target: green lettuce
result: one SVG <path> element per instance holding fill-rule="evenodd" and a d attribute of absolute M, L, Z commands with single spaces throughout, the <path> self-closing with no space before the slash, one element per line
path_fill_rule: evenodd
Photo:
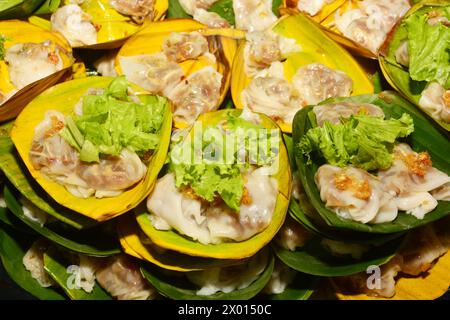
<path fill-rule="evenodd" d="M 268 166 L 274 162 L 278 154 L 279 141 L 276 135 L 272 135 L 261 126 L 253 124 L 241 118 L 230 115 L 225 123 L 220 126 L 208 126 L 199 132 L 195 131 L 196 135 L 191 137 L 186 134 L 171 150 L 169 159 L 170 169 L 175 175 L 175 181 L 177 188 L 189 188 L 199 197 L 209 202 L 215 201 L 219 196 L 226 205 L 235 211 L 239 211 L 245 184 L 242 171 L 251 165 L 260 166 Z M 250 132 L 260 132 L 258 136 L 250 134 Z M 234 133 L 231 139 L 230 132 Z"/>
<path fill-rule="evenodd" d="M 4 60 L 5 56 L 5 50 L 4 43 L 8 40 L 5 36 L 1 35 L 0 36 L 0 60 Z"/>
<path fill-rule="evenodd" d="M 427 24 L 428 16 L 429 15 L 422 13 L 412 15 L 405 20 L 405 25 L 408 32 L 408 50 L 410 57 L 409 73 L 412 79 L 418 81 L 428 81 L 426 82 L 436 81 L 447 89 L 450 87 L 450 28 L 441 22 L 434 25 Z M 447 11 L 447 18 L 450 18 Z"/>
<path fill-rule="evenodd" d="M 59 133 L 70 145 L 79 151 L 80 160 L 88 162 L 98 162 L 100 155 L 108 155 L 117 156 L 125 148 L 135 152 L 142 157 L 147 151 L 156 149 L 159 142 L 159 131 L 161 127 L 167 102 L 165 98 L 157 96 L 143 96 L 137 101 L 128 96 L 128 83 L 124 77 L 116 77 L 102 94 L 94 95 L 85 95 L 82 100 L 82 116 L 66 117 L 66 127 Z"/>
<path fill-rule="evenodd" d="M 316 152 L 326 160 L 329 164 L 344 167 L 350 164 L 365 170 L 387 169 L 392 165 L 393 159 L 392 150 L 396 140 L 407 136 L 414 131 L 414 126 L 412 118 L 409 114 L 404 113 L 399 119 L 387 119 L 364 115 L 360 115 L 352 116 L 347 119 L 341 119 L 341 123 L 335 125 L 327 122 L 321 127 L 316 127 L 309 130 L 301 139 L 297 146 L 297 151 L 306 156 L 310 164 L 311 161 L 311 153 Z"/>

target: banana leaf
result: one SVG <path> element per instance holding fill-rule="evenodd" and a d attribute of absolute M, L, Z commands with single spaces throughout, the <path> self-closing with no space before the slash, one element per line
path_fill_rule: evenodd
<path fill-rule="evenodd" d="M 284 68 L 285 79 L 290 81 L 298 69 L 304 65 L 312 63 L 321 63 L 334 70 L 339 70 L 344 72 L 353 80 L 353 88 L 352 95 L 358 95 L 362 94 L 373 93 L 373 85 L 365 71 L 351 55 L 324 33 L 316 23 L 303 14 L 298 14 L 291 16 L 284 16 L 270 29 L 274 32 L 288 38 L 294 39 L 303 51 L 290 54 L 282 63 Z M 245 60 L 244 56 L 245 42 L 242 42 L 237 50 L 232 69 L 231 92 L 236 108 L 243 109 L 244 106 L 241 98 L 243 90 L 248 87 L 253 79 L 245 74 Z M 283 132 L 292 133 L 292 124 L 277 119 L 277 123 Z"/>
<path fill-rule="evenodd" d="M 201 296 L 197 295 L 195 286 L 182 278 L 180 280 L 180 273 L 176 276 L 172 273 L 165 274 L 153 266 L 146 264 L 141 266 L 141 271 L 143 275 L 160 294 L 171 299 L 178 300 L 247 300 L 253 298 L 263 289 L 270 279 L 274 265 L 274 258 L 271 256 L 265 269 L 257 279 L 246 288 L 240 289 L 227 293 L 219 292 L 209 296 Z"/>
<path fill-rule="evenodd" d="M 188 238 L 172 230 L 166 231 L 157 230 L 153 226 L 147 212 L 140 210 L 136 215 L 139 226 L 155 245 L 165 249 L 176 251 L 188 255 L 208 258 L 223 259 L 240 259 L 252 256 L 270 242 L 281 226 L 283 224 L 288 206 L 291 187 L 291 174 L 287 152 L 283 142 L 280 140 L 279 153 L 279 159 L 278 172 L 272 176 L 278 181 L 278 194 L 274 211 L 270 225 L 264 230 L 247 240 L 239 242 L 228 242 L 212 245 L 206 245 Z M 214 112 L 210 112 L 200 116 L 197 121 L 205 126 L 218 124 L 230 115 L 239 116 L 242 110 L 230 109 L 225 109 Z M 261 124 L 264 128 L 271 129 L 278 129 L 277 125 L 269 118 L 261 114 Z M 193 130 L 189 133 L 193 135 Z"/>
<path fill-rule="evenodd" d="M 38 185 L 36 183 L 27 171 L 19 157 L 9 136 L 1 135 L 0 133 L 0 168 L 11 184 L 26 198 L 39 208 L 55 218 L 77 229 L 89 228 L 98 223 L 95 220 L 82 216 L 59 205 L 45 193 L 45 191 Z"/>
<path fill-rule="evenodd" d="M 30 128 L 37 126 L 44 118 L 46 111 L 51 109 L 59 111 L 66 115 L 72 113 L 75 105 L 90 88 L 106 88 L 113 79 L 108 77 L 87 77 L 66 82 L 53 87 L 42 94 L 26 107 L 16 120 L 11 136 L 20 157 L 31 175 L 49 195 L 59 204 L 69 209 L 98 221 L 106 221 L 122 214 L 137 206 L 151 192 L 157 176 L 165 161 L 171 133 L 172 118 L 169 104 L 165 109 L 164 120 L 159 134 L 160 138 L 159 145 L 149 160 L 147 173 L 144 178 L 133 187 L 125 191 L 117 197 L 97 199 L 93 197 L 82 199 L 74 196 L 63 186 L 47 178 L 34 168 L 29 159 L 29 152 L 34 133 Z M 145 99 L 148 93 L 136 86 L 131 85 L 139 99 Z"/>
<path fill-rule="evenodd" d="M 340 101 L 347 101 L 359 103 L 371 103 L 381 107 L 387 118 L 399 118 L 403 113 L 407 113 L 413 118 L 415 131 L 405 140 L 415 151 L 428 151 L 433 162 L 433 166 L 450 175 L 450 168 L 448 160 L 450 156 L 450 143 L 445 134 L 431 124 L 423 114 L 408 102 L 394 92 L 384 91 L 377 95 L 364 95 L 353 97 L 332 99 L 322 102 L 322 104 Z M 334 212 L 328 209 L 322 201 L 317 187 L 314 180 L 315 173 L 323 161 L 315 158 L 312 164 L 307 164 L 306 158 L 302 155 L 296 154 L 296 160 L 299 171 L 300 180 L 310 201 L 327 225 L 337 228 L 354 231 L 384 234 L 402 232 L 409 230 L 442 218 L 450 213 L 450 202 L 439 201 L 438 206 L 421 220 L 400 211 L 395 221 L 378 224 L 366 224 L 341 218 Z M 303 109 L 297 113 L 294 119 L 293 141 L 296 146 L 301 138 L 312 126 L 309 119 L 309 115 L 312 111 L 312 106 Z"/>
<path fill-rule="evenodd" d="M 45 0 L 45 2 L 33 13 L 36 15 L 43 15 L 50 14 L 56 11 L 60 5 L 61 4 L 61 0 Z"/>
<path fill-rule="evenodd" d="M 0 258 L 4 268 L 11 279 L 22 288 L 37 298 L 44 300 L 65 300 L 64 296 L 52 288 L 44 288 L 32 277 L 30 272 L 26 270 L 22 260 L 25 254 L 36 239 L 33 237 L 24 233 L 21 233 L 0 222 Z"/>
<path fill-rule="evenodd" d="M 9 209 L 19 220 L 37 233 L 55 243 L 69 250 L 83 254 L 100 257 L 113 255 L 121 252 L 118 240 L 113 236 L 109 235 L 103 230 L 104 226 L 95 227 L 85 231 L 80 231 L 59 223 L 48 223 L 44 225 L 32 220 L 25 216 L 22 208 L 22 204 L 17 199 L 17 193 L 12 190 L 10 186 L 5 186 L 4 191 L 5 200 Z"/>
<path fill-rule="evenodd" d="M 161 268 L 169 270 L 185 272 L 190 271 L 197 271 L 217 267 L 223 267 L 241 263 L 245 260 L 223 260 L 204 258 L 185 255 L 175 251 L 167 250 L 162 250 L 146 244 L 142 243 L 139 233 L 141 232 L 139 226 L 133 216 L 121 218 L 117 226 L 119 239 L 124 252 L 139 259 L 147 261 Z"/>
<path fill-rule="evenodd" d="M 70 74 L 72 65 L 74 61 L 71 48 L 67 41 L 59 34 L 44 30 L 27 22 L 16 20 L 8 20 L 6 21 L 0 21 L 0 36 L 7 38 L 4 42 L 4 49 L 7 50 L 12 46 L 17 44 L 30 42 L 35 43 L 39 43 L 50 40 L 58 47 L 60 56 L 62 63 L 62 69 L 41 79 L 29 84 L 16 92 L 4 102 L 0 106 L 0 123 L 12 119 L 18 115 L 24 107 L 44 90 L 61 81 Z M 5 61 L 0 59 L 0 91 L 4 94 L 9 95 L 17 89 L 11 81 L 9 74 L 8 66 Z"/>
<path fill-rule="evenodd" d="M 89 293 L 80 288 L 76 287 L 75 275 L 68 272 L 70 264 L 63 256 L 61 252 L 58 251 L 51 247 L 44 255 L 44 268 L 55 282 L 61 287 L 70 299 L 75 300 L 112 300 L 111 296 L 96 282 L 91 293 Z"/>
<path fill-rule="evenodd" d="M 288 266 L 300 272 L 317 276 L 329 277 L 350 275 L 365 271 L 370 266 L 375 265 L 379 266 L 384 264 L 394 257 L 397 251 L 403 243 L 404 238 L 399 238 L 378 247 L 373 247 L 366 253 L 362 255 L 361 259 L 355 259 L 347 256 L 339 257 L 332 255 L 330 251 L 323 246 L 321 242 L 323 238 L 315 236 L 309 240 L 303 247 L 298 248 L 294 251 L 290 251 L 275 244 L 272 245 L 276 255 L 280 260 Z"/>
<path fill-rule="evenodd" d="M 427 81 L 416 81 L 410 78 L 408 68 L 402 66 L 396 62 L 395 54 L 402 41 L 406 40 L 408 36 L 407 30 L 405 25 L 400 23 L 386 42 L 379 58 L 380 67 L 385 77 L 389 83 L 407 99 L 421 109 L 419 103 L 421 96 L 421 94 L 427 84 Z M 437 10 L 444 10 L 444 6 L 450 6 L 450 1 L 434 0 L 428 0 L 415 5 L 407 14 L 405 18 L 413 14 L 419 14 Z M 450 132 L 450 123 L 445 123 L 444 121 L 435 119 L 430 116 L 430 118 L 446 130 Z"/>
<path fill-rule="evenodd" d="M 0 20 L 8 19 L 12 19 L 23 18 L 28 16 L 32 14 L 45 0 L 4 0 L 0 2 Z"/>

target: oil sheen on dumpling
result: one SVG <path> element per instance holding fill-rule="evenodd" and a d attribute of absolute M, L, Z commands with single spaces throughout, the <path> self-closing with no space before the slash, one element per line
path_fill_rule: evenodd
<path fill-rule="evenodd" d="M 450 182 L 450 177 L 443 172 L 433 167 L 428 152 L 415 153 L 409 145 L 403 143 L 398 145 L 394 149 L 394 164 L 388 169 L 379 171 L 378 176 L 388 192 L 394 196 L 399 209 L 413 215 L 419 219 L 423 219 L 424 215 L 434 209 L 438 203 L 429 192 L 439 188 Z"/>
<path fill-rule="evenodd" d="M 155 94 L 160 94 L 167 96 L 172 90 L 181 80 L 184 76 L 184 73 L 181 67 L 175 62 L 171 61 L 162 53 L 157 53 L 153 54 L 146 54 L 133 56 L 121 57 L 119 59 L 121 70 L 128 80 Z"/>
<path fill-rule="evenodd" d="M 297 45 L 295 40 L 281 36 L 274 32 L 270 31 L 263 32 L 255 32 L 247 33 L 246 38 L 246 42 L 244 50 L 245 70 L 247 75 L 252 76 L 256 74 L 257 72 L 269 67 L 274 62 L 283 60 L 291 53 L 300 51 L 300 47 Z"/>
<path fill-rule="evenodd" d="M 270 224 L 275 206 L 278 189 L 276 180 L 262 173 L 264 168 L 259 168 L 247 175 L 245 187 L 248 194 L 241 204 L 239 214 L 233 211 L 225 205 L 221 205 L 205 203 L 191 194 L 183 193 L 176 188 L 174 174 L 170 173 L 158 180 L 152 193 L 147 200 L 147 207 L 151 215 L 151 219 L 155 228 L 163 230 L 173 229 L 203 244 L 220 243 L 227 240 L 238 241 L 243 241 L 262 231 Z"/>
<path fill-rule="evenodd" d="M 264 253 L 254 256 L 244 263 L 240 265 L 221 268 L 210 268 L 203 271 L 195 271 L 186 273 L 188 280 L 201 288 L 197 290 L 196 294 L 200 296 L 207 296 L 212 295 L 218 292 L 229 293 L 238 290 L 246 288 L 254 282 L 264 270 L 268 261 L 268 255 Z"/>
<path fill-rule="evenodd" d="M 235 16 L 236 28 L 247 31 L 251 32 L 256 31 L 262 31 L 267 29 L 277 21 L 277 17 L 275 15 L 272 10 L 272 0 L 233 0 L 233 8 Z"/>
<path fill-rule="evenodd" d="M 191 59 L 195 59 L 201 56 L 209 51 L 208 42 L 205 37 L 204 37 L 197 32 L 183 33 L 176 33 L 174 32 L 168 37 L 164 40 L 162 47 L 163 52 L 169 60 L 179 63 Z"/>
<path fill-rule="evenodd" d="M 139 265 L 134 262 L 129 256 L 122 254 L 111 257 L 97 270 L 96 275 L 97 282 L 111 295 L 119 300 L 147 300 L 152 298 L 156 295 L 155 291 L 143 277 L 140 272 Z"/>
<path fill-rule="evenodd" d="M 5 55 L 5 60 L 8 65 L 9 76 L 16 89 L 20 89 L 36 81 L 46 77 L 62 69 L 63 67 L 63 63 L 60 56 L 59 51 L 51 41 L 47 41 L 40 43 L 22 43 L 16 44 L 6 50 Z"/>
<path fill-rule="evenodd" d="M 299 11 L 308 13 L 309 15 L 313 16 L 320 12 L 320 11 L 325 5 L 330 3 L 334 1 L 335 0 L 298 0 L 297 7 Z"/>
<path fill-rule="evenodd" d="M 146 17 L 150 16 L 153 12 L 154 4 L 154 0 L 110 0 L 109 2 L 112 7 L 121 14 L 129 16 L 137 23 L 142 23 Z"/>
<path fill-rule="evenodd" d="M 72 47 L 76 47 L 97 44 L 97 31 L 95 26 L 92 21 L 92 17 L 81 9 L 82 8 L 75 4 L 68 4 L 58 9 L 51 17 L 51 27 L 53 31 L 60 32 L 69 42 Z"/>
<path fill-rule="evenodd" d="M 211 111 L 217 107 L 220 98 L 222 83 L 222 74 L 217 71 L 212 67 L 208 66 L 197 71 L 191 74 L 170 91 L 168 97 L 172 102 L 175 108 L 174 113 L 174 120 L 186 123 L 191 123 L 195 121 L 199 115 Z"/>
<path fill-rule="evenodd" d="M 333 124 L 337 124 L 341 123 L 340 118 L 348 118 L 352 115 L 356 115 L 361 114 L 368 115 L 376 117 L 384 117 L 384 113 L 381 108 L 373 104 L 362 103 L 344 102 L 335 102 L 337 103 L 332 103 L 320 105 L 313 107 L 313 111 L 316 117 L 317 125 L 322 126 L 325 122 L 329 122 Z"/>
<path fill-rule="evenodd" d="M 326 164 L 321 166 L 316 173 L 315 180 L 319 190 L 321 199 L 325 202 L 326 206 L 338 214 L 337 215 L 345 219 L 349 219 L 363 223 L 380 223 L 392 221 L 397 217 L 398 210 L 392 195 L 385 191 L 383 186 L 379 180 L 374 176 L 363 170 L 357 168 L 351 167 L 342 168 Z"/>
<path fill-rule="evenodd" d="M 353 82 L 351 78 L 342 71 L 333 70 L 322 64 L 318 63 L 313 63 L 300 67 L 293 77 L 292 81 L 293 85 L 299 93 L 301 99 L 304 105 L 314 105 L 326 99 L 334 97 L 345 97 L 350 96 L 353 86 Z"/>
<path fill-rule="evenodd" d="M 77 197 L 83 198 L 87 198 L 94 195 L 98 198 L 116 196 L 145 177 L 146 167 L 135 153 L 125 149 L 116 157 L 109 157 L 101 159 L 99 163 L 89 164 L 79 161 L 78 152 L 67 143 L 58 133 L 66 126 L 64 115 L 57 111 L 51 110 L 46 113 L 44 120 L 36 127 L 29 155 L 32 166 L 48 178 L 57 182 L 65 186 L 68 191 Z"/>
<path fill-rule="evenodd" d="M 410 4 L 408 0 L 364 0 L 358 2 L 358 8 L 345 11 L 341 16 L 338 9 L 335 14 L 335 23 L 338 30 L 345 36 L 349 38 L 376 54 L 388 34 L 392 28 L 404 15 L 410 9 Z"/>
<path fill-rule="evenodd" d="M 445 122 L 446 123 L 450 123 L 450 90 L 445 90 L 439 83 L 435 82 L 430 82 L 422 93 L 419 101 L 419 105 L 436 120 Z"/>

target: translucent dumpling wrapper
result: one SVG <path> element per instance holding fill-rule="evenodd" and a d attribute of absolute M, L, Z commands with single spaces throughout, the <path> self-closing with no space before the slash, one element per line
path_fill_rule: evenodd
<path fill-rule="evenodd" d="M 220 15 L 214 12 L 210 12 L 203 9 L 196 9 L 193 15 L 193 19 L 199 22 L 212 28 L 229 28 L 230 26 L 229 22 L 221 17 Z"/>
<path fill-rule="evenodd" d="M 0 39 L 2 39 L 4 50 L 4 59 L 0 59 L 0 122 L 13 118 L 20 112 L 25 105 L 40 93 L 49 87 L 61 80 L 69 71 L 70 67 L 73 63 L 72 51 L 68 42 L 63 37 L 58 34 L 43 30 L 27 22 L 15 20 L 0 21 Z"/>
<path fill-rule="evenodd" d="M 65 116 L 75 114 L 75 107 L 86 93 L 93 88 L 106 88 L 111 82 L 113 78 L 101 77 L 89 77 L 66 82 L 55 87 L 41 95 L 26 107 L 17 119 L 11 133 L 11 137 L 26 167 L 31 175 L 56 202 L 76 212 L 100 221 L 108 220 L 129 210 L 140 203 L 150 192 L 158 173 L 164 162 L 170 139 L 171 124 L 172 120 L 169 105 L 165 109 L 162 124 L 158 134 L 159 144 L 146 161 L 144 166 L 142 161 L 134 152 L 130 153 L 125 147 L 117 157 L 110 158 L 106 157 L 91 167 L 80 160 L 78 152 L 57 134 L 65 125 Z M 147 93 L 138 87 L 130 86 L 138 98 Z M 120 189 L 127 185 L 127 189 Z"/>
<path fill-rule="evenodd" d="M 342 102 L 335 102 L 337 103 L 324 104 L 315 106 L 313 109 L 316 119 L 318 126 L 322 126 L 325 122 L 329 122 L 333 124 L 337 124 L 341 123 L 341 118 L 348 118 L 352 115 L 356 115 L 360 114 L 369 115 L 376 117 L 384 117 L 384 113 L 381 108 L 373 104 L 364 103 Z"/>
<path fill-rule="evenodd" d="M 220 36 L 205 36 L 211 31 L 206 26 L 190 19 L 176 19 L 155 23 L 134 36 L 121 48 L 116 59 L 116 69 L 119 74 L 125 74 L 129 80 L 140 85 L 144 88 L 153 92 L 157 91 L 172 100 L 174 107 L 176 127 L 187 127 L 200 113 L 216 110 L 224 100 L 231 80 L 231 66 L 236 48 L 235 40 Z"/>
<path fill-rule="evenodd" d="M 446 123 L 450 123 L 450 90 L 445 90 L 439 83 L 435 82 L 430 82 L 427 86 L 421 93 L 421 97 L 419 101 L 419 105 L 423 108 L 424 111 L 431 115 L 431 117 L 439 121 L 442 121 Z"/>
<path fill-rule="evenodd" d="M 184 11 L 188 14 L 192 16 L 198 8 L 199 9 L 207 9 L 211 7 L 218 0 L 180 0 L 179 2 Z"/>
<path fill-rule="evenodd" d="M 258 31 L 262 31 L 267 29 L 273 25 L 277 20 L 277 18 L 272 10 L 272 0 L 233 0 L 233 8 L 235 16 L 236 24 L 236 28 L 250 32 Z"/>
<path fill-rule="evenodd" d="M 127 16 L 131 16 L 133 20 L 137 23 L 143 23 L 147 17 L 152 18 L 154 12 L 154 6 L 155 0 L 110 0 L 110 5 L 118 12 L 122 14 Z"/>
<path fill-rule="evenodd" d="M 37 280 L 39 284 L 43 287 L 49 287 L 55 285 L 55 283 L 48 273 L 44 270 L 44 263 L 43 256 L 45 252 L 48 248 L 48 244 L 43 241 L 36 241 L 27 251 L 23 258 L 23 263 L 26 269 L 30 272 L 32 277 Z"/>
<path fill-rule="evenodd" d="M 355 95 L 373 92 L 373 87 L 364 71 L 348 53 L 335 43 L 318 28 L 316 24 L 304 15 L 298 14 L 281 18 L 271 28 L 261 35 L 267 35 L 265 39 L 260 39 L 260 45 L 251 47 L 245 43 L 240 45 L 233 66 L 233 74 L 240 75 L 233 77 L 231 87 L 232 97 L 236 107 L 241 109 L 249 105 L 249 92 L 253 92 L 252 106 L 253 110 L 266 113 L 276 121 L 284 132 L 292 132 L 292 119 L 296 112 L 309 103 L 316 103 L 330 97 Z M 274 77 L 274 69 L 277 69 L 275 77 L 283 79 L 270 81 L 284 83 L 276 93 L 264 94 L 264 87 L 273 87 L 273 85 L 261 86 L 262 82 L 270 82 L 266 80 L 256 80 L 260 77 Z M 252 49 L 260 59 L 250 59 Z M 290 90 L 290 99 L 286 96 L 281 101 L 279 96 L 285 96 Z M 253 72 L 251 77 L 247 74 L 250 68 Z M 255 105 L 257 100 L 260 104 L 261 110 Z M 278 48 L 274 42 L 278 42 Z"/>

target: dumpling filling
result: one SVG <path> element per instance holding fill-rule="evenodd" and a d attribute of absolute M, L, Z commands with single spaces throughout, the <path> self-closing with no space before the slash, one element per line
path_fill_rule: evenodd
<path fill-rule="evenodd" d="M 163 52 L 169 60 L 179 63 L 191 59 L 195 59 L 203 55 L 208 52 L 209 54 L 209 48 L 208 41 L 201 35 L 197 32 L 192 32 L 190 33 L 172 33 L 169 37 L 165 39 L 162 46 Z"/>
<path fill-rule="evenodd" d="M 50 41 L 46 41 L 41 43 L 20 43 L 12 46 L 5 51 L 5 61 L 8 66 L 8 70 L 11 81 L 18 90 L 32 83 L 63 69 L 63 63 L 58 48 Z"/>
<path fill-rule="evenodd" d="M 410 4 L 408 0 L 364 0 L 358 2 L 358 8 L 345 11 L 341 16 L 339 9 L 335 14 L 335 24 L 337 28 L 343 35 L 352 40 L 376 54 L 384 41 L 387 35 L 400 18 L 401 19 L 410 8 Z"/>
<path fill-rule="evenodd" d="M 94 24 L 90 15 L 83 11 L 81 7 L 75 4 L 68 4 L 58 9 L 51 17 L 51 27 L 53 31 L 60 32 L 69 42 L 72 47 L 77 47 L 96 44 L 97 42 L 97 28 Z"/>

